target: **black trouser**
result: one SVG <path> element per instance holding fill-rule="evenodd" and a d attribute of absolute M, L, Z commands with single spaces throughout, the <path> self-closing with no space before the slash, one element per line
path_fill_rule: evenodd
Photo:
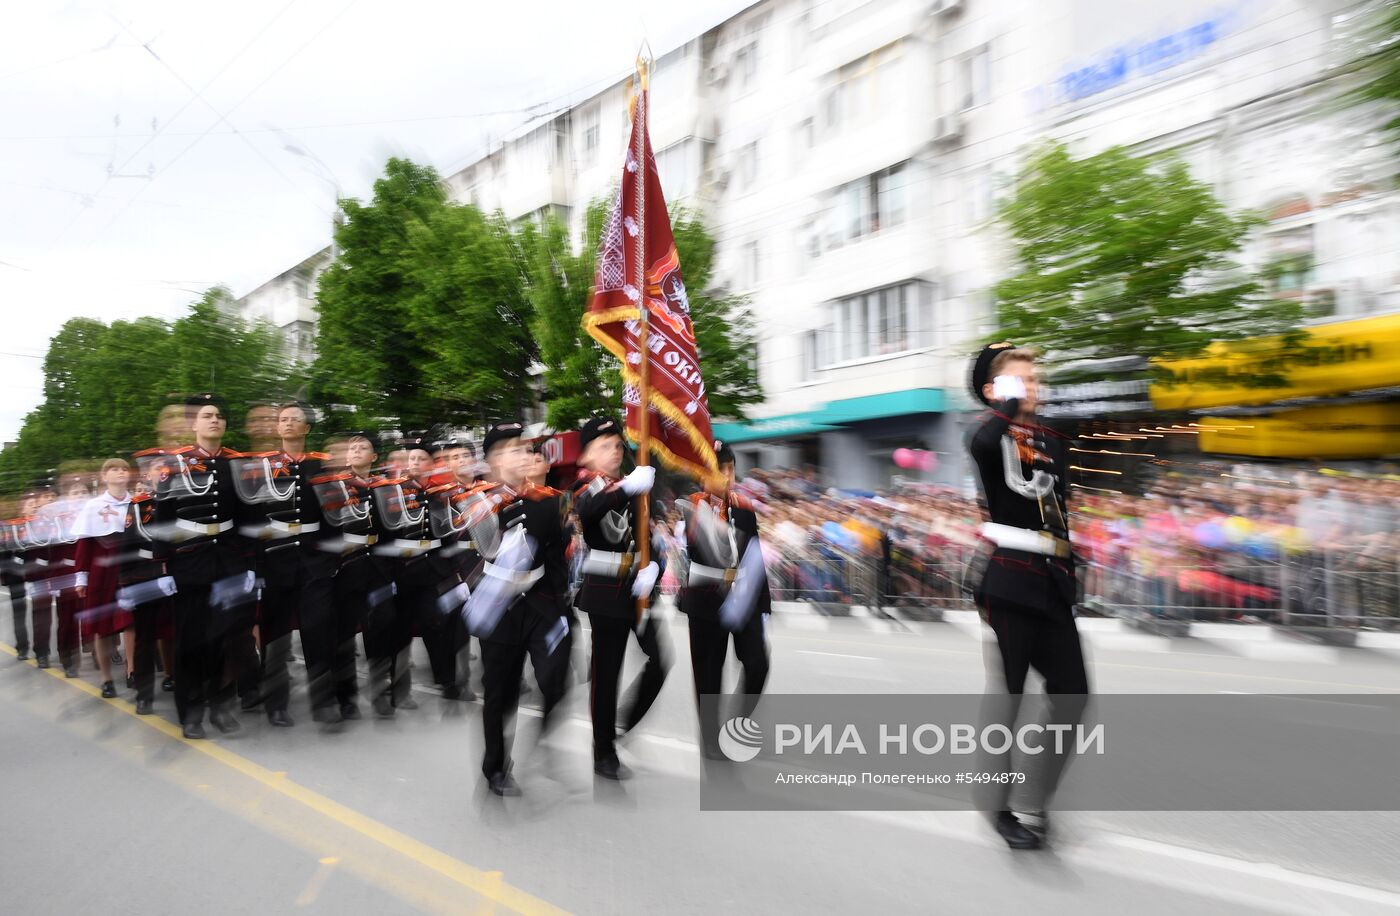
<path fill-rule="evenodd" d="M 1048 613 L 1031 611 L 988 599 L 984 608 L 985 618 L 996 637 L 1000 671 L 989 671 L 989 688 L 983 704 L 983 724 L 999 723 L 1014 730 L 1028 672 L 1032 667 L 1044 678 L 1044 692 L 1049 700 L 1049 724 L 1078 724 L 1086 707 L 1089 685 L 1076 623 L 1067 604 Z M 1040 755 L 1035 781 L 1028 780 L 1031 807 L 1047 808 L 1070 757 L 1050 751 Z M 978 807 L 987 812 L 1007 810 L 1012 784 L 989 783 L 978 792 Z M 983 772 L 1007 772 L 1010 762 L 1010 755 L 983 755 Z M 1002 684 L 994 682 L 999 673 Z"/>
<path fill-rule="evenodd" d="M 202 721 L 205 709 L 217 693 L 223 670 L 223 640 L 214 625 L 214 617 L 210 604 L 211 585 L 202 583 L 177 583 L 174 622 L 175 627 L 174 652 L 175 702 L 180 721 L 185 724 Z"/>
<path fill-rule="evenodd" d="M 363 594 L 355 597 L 338 595 L 335 579 L 312 567 L 299 592 L 300 602 L 299 614 L 302 647 L 306 663 L 309 698 L 313 710 L 327 709 L 353 700 L 356 690 L 353 641 L 358 612 L 364 601 Z M 346 639 L 344 616 L 349 618 L 348 646 L 350 661 L 348 673 L 341 670 Z"/>
<path fill-rule="evenodd" d="M 650 615 L 640 629 L 635 629 L 630 619 L 596 614 L 591 616 L 590 708 L 592 721 L 595 760 L 605 760 L 615 756 L 615 741 L 620 677 L 630 634 L 635 632 L 641 649 L 647 657 L 644 669 L 629 688 L 630 699 L 624 718 L 624 731 L 630 731 L 647 712 L 660 692 L 670 665 L 669 655 L 661 644 L 659 623 Z"/>
<path fill-rule="evenodd" d="M 3 577 L 8 589 L 14 627 L 15 648 L 20 655 L 28 653 L 31 646 L 28 625 L 28 611 L 25 582 L 22 576 L 7 574 Z M 37 616 L 35 622 L 34 646 L 36 655 L 47 655 L 49 650 L 48 645 L 48 621 L 41 630 Z"/>
<path fill-rule="evenodd" d="M 542 733 L 550 723 L 550 714 L 564 695 L 571 647 L 571 636 L 566 624 L 561 636 L 555 628 L 559 617 L 553 620 L 533 614 L 525 629 L 523 643 L 499 642 L 481 638 L 484 696 L 482 716 L 485 744 L 482 772 L 489 777 L 508 768 L 509 755 L 505 729 L 516 713 L 525 658 L 529 656 L 543 700 Z M 521 608 L 506 613 L 523 613 Z"/>
<path fill-rule="evenodd" d="M 692 615 L 689 619 L 690 649 L 703 747 L 716 752 L 720 722 L 719 699 L 707 701 L 703 697 L 719 698 L 722 688 L 722 675 L 727 655 L 730 632 L 716 620 L 700 619 Z M 752 714 L 760 697 L 769 672 L 769 659 L 764 630 L 766 625 L 763 613 L 754 613 L 742 629 L 733 634 L 735 654 L 743 669 L 741 692 L 742 699 L 735 714 L 746 717 Z"/>
<path fill-rule="evenodd" d="M 78 595 L 76 588 L 64 588 L 54 598 L 54 606 L 57 617 L 57 646 L 59 658 L 64 669 L 79 669 L 81 665 L 81 633 L 78 617 L 83 601 Z M 47 596 L 41 603 L 47 604 L 50 600 Z M 38 625 L 36 618 L 36 630 Z"/>
<path fill-rule="evenodd" d="M 419 628 L 428 654 L 435 683 L 441 686 L 451 686 L 466 687 L 470 678 L 469 656 L 464 650 L 468 639 L 464 621 L 458 607 L 451 608 L 444 612 L 433 599 L 432 604 L 420 603 Z"/>
<path fill-rule="evenodd" d="M 133 668 L 138 700 L 154 701 L 154 674 L 156 666 L 158 621 L 163 606 L 170 598 L 138 604 L 133 610 L 134 649 Z"/>
<path fill-rule="evenodd" d="M 377 697 L 390 691 L 398 636 L 396 608 L 389 574 L 379 559 L 364 551 L 343 560 L 334 578 L 333 601 L 336 608 L 338 641 L 332 664 L 339 690 L 348 689 L 351 697 L 354 692 L 354 632 L 357 625 L 363 628 L 363 641 L 369 668 L 368 680 L 370 697 Z"/>
<path fill-rule="evenodd" d="M 305 615 L 304 580 L 297 546 L 263 554 L 262 562 L 263 584 L 260 601 L 260 621 L 261 655 L 258 688 L 266 712 L 287 711 L 290 694 L 290 679 L 289 664 L 294 620 L 299 610 Z M 310 680 L 310 658 L 308 653 L 308 676 Z M 240 693 L 245 692 L 241 684 Z"/>
<path fill-rule="evenodd" d="M 393 697 L 397 701 L 407 696 L 411 688 L 409 656 L 414 627 L 416 626 L 427 650 L 435 683 L 445 686 L 458 683 L 456 653 L 465 642 L 465 629 L 458 612 L 443 613 L 439 606 L 439 596 L 457 583 L 453 570 L 434 556 L 425 555 L 408 559 L 394 561 L 393 574 L 397 591 L 395 597 L 396 613 Z"/>

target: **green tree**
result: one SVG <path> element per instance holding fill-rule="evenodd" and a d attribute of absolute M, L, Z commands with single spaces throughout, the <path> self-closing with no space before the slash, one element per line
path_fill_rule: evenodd
<path fill-rule="evenodd" d="M 541 396 L 546 406 L 546 421 L 556 429 L 575 428 L 588 418 L 602 414 L 621 415 L 621 374 L 616 360 L 581 330 L 581 323 L 591 297 L 596 250 L 608 212 L 608 201 L 594 201 L 586 211 L 584 244 L 580 253 L 573 252 L 567 226 L 551 217 L 539 233 L 530 233 L 524 241 L 529 294 L 535 314 L 532 330 L 544 370 L 544 390 Z"/>
<path fill-rule="evenodd" d="M 1014 247 L 1018 271 L 996 286 L 1001 337 L 1043 348 L 1052 361 L 1095 360 L 1124 356 L 1181 357 L 1197 354 L 1213 341 L 1287 332 L 1296 326 L 1303 310 L 1297 302 L 1262 296 L 1258 284 L 1230 261 L 1256 222 L 1251 216 L 1229 214 L 1208 186 L 1192 178 L 1186 165 L 1174 156 L 1138 157 L 1119 147 L 1076 160 L 1063 145 L 1049 145 L 1034 153 L 1022 171 L 1016 193 L 1002 213 Z"/>
<path fill-rule="evenodd" d="M 530 370 L 536 356 L 531 332 L 532 304 L 525 291 L 525 248 L 533 246 L 532 230 L 517 238 L 499 214 L 489 218 L 474 206 L 451 204 L 435 210 L 427 220 L 409 227 L 410 246 L 406 253 L 404 304 L 409 332 L 421 343 L 426 357 L 419 368 L 423 394 L 432 404 L 432 421 L 464 421 L 483 425 L 500 418 L 520 416 L 533 399 Z"/>
<path fill-rule="evenodd" d="M 241 445 L 243 411 L 251 401 L 278 397 L 287 389 L 283 375 L 287 370 L 276 332 L 264 326 L 247 326 L 230 312 L 226 290 L 215 288 L 191 305 L 189 312 L 171 324 L 152 317 L 106 324 L 90 318 L 71 318 L 51 340 L 44 364 L 44 401 L 26 417 L 16 444 L 0 453 L 0 488 L 13 492 L 71 460 L 96 460 L 126 454 L 155 442 L 155 422 L 164 404 L 197 391 L 213 391 L 231 407 L 229 445 Z"/>
<path fill-rule="evenodd" d="M 367 205 L 350 199 L 340 201 L 347 219 L 336 230 L 337 259 L 320 278 L 317 299 L 318 314 L 317 357 L 311 372 L 313 397 L 320 401 L 351 406 L 353 415 L 346 422 L 371 422 L 376 418 L 392 418 L 408 426 L 423 426 L 437 420 L 430 388 L 425 383 L 424 370 L 432 356 L 407 305 L 416 292 L 411 285 L 416 255 L 410 233 L 429 222 L 446 207 L 446 196 L 434 169 L 394 157 L 387 162 L 384 176 L 375 182 L 372 199 Z"/>
<path fill-rule="evenodd" d="M 574 254 L 566 227 L 551 220 L 527 250 L 530 296 L 535 308 L 534 332 L 544 373 L 547 420 L 556 429 L 570 428 L 599 413 L 621 413 L 621 382 L 617 362 L 582 330 L 581 321 L 590 301 L 599 239 L 609 203 L 596 200 L 588 209 L 582 252 Z M 711 288 L 716 243 L 697 214 L 679 210 L 672 216 L 672 229 L 686 286 L 711 415 L 742 420 L 746 407 L 763 400 L 756 370 L 757 345 L 753 318 L 743 297 L 729 295 Z"/>
<path fill-rule="evenodd" d="M 1400 144 L 1400 0 L 1386 0 L 1372 12 L 1373 18 L 1364 22 L 1354 64 L 1361 83 L 1349 96 L 1350 101 L 1357 104 L 1381 103 L 1389 115 L 1384 127 L 1396 141 Z"/>

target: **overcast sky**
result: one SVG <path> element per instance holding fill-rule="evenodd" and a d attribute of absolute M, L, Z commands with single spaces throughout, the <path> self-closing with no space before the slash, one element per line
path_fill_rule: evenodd
<path fill-rule="evenodd" d="M 221 282 L 240 295 L 327 244 L 336 183 L 348 197 L 364 197 L 390 155 L 405 155 L 449 173 L 530 117 L 533 105 L 552 109 L 625 77 L 644 36 L 659 55 L 751 4 L 752 0 L 701 0 L 697 3 L 531 0 L 522 3 L 400 2 L 392 5 L 364 0 L 253 0 L 237 4 L 150 2 L 12 4 L 0 40 L 0 299 L 5 321 L 0 347 L 5 394 L 0 404 L 0 441 L 11 441 L 41 396 L 41 362 L 50 337 L 75 315 L 111 320 L 149 314 L 175 318 L 201 290 Z"/>

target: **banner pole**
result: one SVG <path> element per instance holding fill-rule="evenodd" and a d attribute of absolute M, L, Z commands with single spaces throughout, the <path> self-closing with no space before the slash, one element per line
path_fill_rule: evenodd
<path fill-rule="evenodd" d="M 637 95 L 634 154 L 638 166 L 635 195 L 637 231 L 635 243 L 636 287 L 639 293 L 640 315 L 638 337 L 640 358 L 639 371 L 639 441 L 637 462 L 640 467 L 650 465 L 650 433 L 649 312 L 647 301 L 645 252 L 645 239 L 647 220 L 645 205 L 645 191 L 648 175 L 648 165 L 645 156 L 647 142 L 647 96 L 650 61 L 639 52 L 637 64 L 639 90 Z M 638 569 L 644 568 L 651 561 L 650 526 L 650 495 L 645 493 L 639 497 L 637 525 L 639 558 Z M 641 620 L 649 603 L 649 595 L 638 597 L 636 609 L 637 621 Z"/>

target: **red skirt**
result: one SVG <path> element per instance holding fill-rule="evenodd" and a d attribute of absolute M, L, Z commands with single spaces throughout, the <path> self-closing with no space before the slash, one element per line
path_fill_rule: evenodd
<path fill-rule="evenodd" d="M 84 630 L 98 636 L 111 636 L 131 627 L 133 623 L 132 613 L 117 606 L 118 572 L 116 562 L 119 542 L 108 543 L 106 538 L 91 538 L 86 545 L 88 578 L 82 613 Z"/>

